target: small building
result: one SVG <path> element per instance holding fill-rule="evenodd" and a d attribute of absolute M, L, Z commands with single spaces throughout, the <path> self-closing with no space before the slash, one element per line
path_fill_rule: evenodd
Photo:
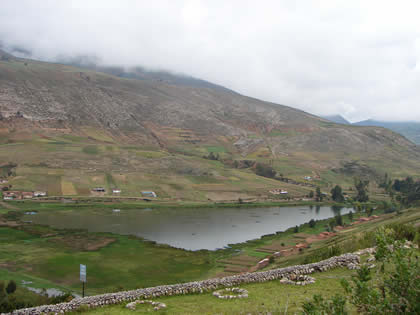
<path fill-rule="evenodd" d="M 288 194 L 288 191 L 278 188 L 279 189 L 273 189 L 269 191 L 270 193 L 275 195 L 284 194 Z"/>
<path fill-rule="evenodd" d="M 43 191 L 35 191 L 34 193 L 34 197 L 43 197 L 47 196 L 47 192 Z"/>
<path fill-rule="evenodd" d="M 106 189 L 102 187 L 96 187 L 92 189 L 92 191 L 97 192 L 106 192 Z"/>
<path fill-rule="evenodd" d="M 32 199 L 34 197 L 34 193 L 32 192 L 23 192 L 21 193 L 22 199 Z"/>
<path fill-rule="evenodd" d="M 3 194 L 3 198 L 4 200 L 8 200 L 21 199 L 21 193 L 18 191 L 4 191 Z"/>
<path fill-rule="evenodd" d="M 121 193 L 121 189 L 115 188 L 112 190 L 113 195 L 114 194 L 120 194 Z"/>
<path fill-rule="evenodd" d="M 3 194 L 3 196 L 11 196 L 15 197 L 16 196 L 16 192 L 12 191 L 4 191 Z"/>
<path fill-rule="evenodd" d="M 156 198 L 157 196 L 157 194 L 155 192 L 151 191 L 143 191 L 141 192 L 142 196 L 147 197 Z"/>
<path fill-rule="evenodd" d="M 305 176 L 304 179 L 310 181 L 312 180 L 312 177 L 310 176 Z"/>
<path fill-rule="evenodd" d="M 8 183 L 8 180 L 4 179 L 0 179 L 0 184 L 4 184 Z"/>

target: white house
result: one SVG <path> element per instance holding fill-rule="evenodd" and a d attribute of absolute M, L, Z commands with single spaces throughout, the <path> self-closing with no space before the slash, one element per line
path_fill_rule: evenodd
<path fill-rule="evenodd" d="M 151 197 L 156 198 L 157 196 L 157 194 L 155 192 L 151 191 L 142 191 L 141 194 L 145 197 Z"/>
<path fill-rule="evenodd" d="M 47 192 L 43 191 L 35 191 L 34 193 L 34 197 L 43 197 L 47 196 Z"/>

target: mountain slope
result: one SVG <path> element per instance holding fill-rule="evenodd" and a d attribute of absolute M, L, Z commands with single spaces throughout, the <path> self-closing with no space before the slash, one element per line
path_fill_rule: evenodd
<path fill-rule="evenodd" d="M 359 121 L 361 122 L 354 123 L 354 125 L 363 126 L 375 126 L 387 128 L 401 134 L 407 138 L 415 143 L 420 145 L 420 122 L 390 122 L 371 120 Z"/>
<path fill-rule="evenodd" d="M 320 176 L 319 184 L 336 183 L 352 183 L 352 175 L 364 175 L 367 168 L 377 175 L 387 172 L 400 176 L 407 174 L 419 174 L 420 149 L 403 137 L 384 128 L 351 126 L 336 124 L 296 109 L 250 98 L 225 89 L 194 87 L 162 81 L 129 79 L 69 66 L 15 58 L 0 59 L 0 144 L 0 164 L 15 160 L 19 165 L 18 172 L 22 177 L 15 181 L 16 186 L 44 188 L 38 176 L 46 171 L 33 166 L 47 167 L 61 185 L 56 194 L 64 194 L 65 187 L 75 187 L 66 191 L 69 195 L 88 193 L 88 187 L 95 184 L 126 186 L 129 191 L 138 191 L 138 187 L 131 187 L 128 178 L 133 175 L 132 180 L 151 182 L 149 186 L 166 191 L 166 195 L 171 196 L 184 187 L 201 192 L 194 196 L 182 197 L 204 199 L 216 196 L 216 191 L 229 191 L 254 197 L 267 192 L 267 187 L 278 187 L 279 182 L 255 176 L 252 169 L 236 169 L 230 161 L 253 160 L 272 165 L 279 173 L 299 181 L 306 174 Z M 209 152 L 217 152 L 224 163 L 203 159 Z M 361 167 L 349 175 L 346 168 L 348 162 Z M 304 193 L 305 189 L 297 187 L 296 192 Z M 83 169 L 93 173 L 88 177 Z"/>
<path fill-rule="evenodd" d="M 351 124 L 350 122 L 345 119 L 345 118 L 340 115 L 332 115 L 328 116 L 322 116 L 323 118 L 335 123 L 348 125 Z"/>

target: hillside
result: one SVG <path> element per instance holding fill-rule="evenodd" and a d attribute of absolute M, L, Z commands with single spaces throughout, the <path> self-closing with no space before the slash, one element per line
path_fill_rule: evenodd
<path fill-rule="evenodd" d="M 296 109 L 247 97 L 222 88 L 198 87 L 163 80 L 123 78 L 83 68 L 16 58 L 0 52 L 0 166 L 12 162 L 18 164 L 11 182 L 17 189 L 44 189 L 55 195 L 89 195 L 91 186 L 123 187 L 123 195 L 133 195 L 141 189 L 155 189 L 162 197 L 195 200 L 236 200 L 240 198 L 263 198 L 269 189 L 281 186 L 298 195 L 305 195 L 311 188 L 283 183 L 255 175 L 253 169 L 235 165 L 234 161 L 252 160 L 272 165 L 278 173 L 297 181 L 303 181 L 303 176 L 310 175 L 317 179 L 315 184 L 326 185 L 330 183 L 351 183 L 354 175 L 382 176 L 386 172 L 399 176 L 420 173 L 420 149 L 405 138 L 384 128 L 344 125 L 336 124 Z M 204 159 L 211 152 L 219 154 L 219 161 Z"/>
<path fill-rule="evenodd" d="M 417 144 L 420 144 L 420 122 L 389 122 L 373 120 L 369 120 L 361 121 L 353 124 L 361 126 L 377 126 L 387 128 L 396 132 L 404 136 L 408 139 Z"/>
<path fill-rule="evenodd" d="M 330 121 L 335 123 L 348 125 L 351 124 L 350 122 L 346 120 L 343 116 L 339 115 L 331 115 L 329 116 L 321 116 L 324 118 Z"/>

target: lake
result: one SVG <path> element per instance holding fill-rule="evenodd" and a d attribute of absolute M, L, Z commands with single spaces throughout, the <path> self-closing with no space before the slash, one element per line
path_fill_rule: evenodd
<path fill-rule="evenodd" d="M 127 209 L 87 210 L 43 211 L 30 215 L 26 215 L 24 220 L 59 228 L 69 228 L 86 229 L 91 232 L 109 232 L 126 235 L 135 235 L 150 240 L 180 248 L 191 250 L 207 249 L 212 250 L 233 244 L 259 238 L 264 235 L 286 230 L 291 227 L 308 222 L 312 219 L 320 220 L 332 217 L 338 212 L 329 206 L 295 206 L 291 207 L 232 208 L 166 209 Z M 341 214 L 348 213 L 353 208 L 341 208 Z"/>

